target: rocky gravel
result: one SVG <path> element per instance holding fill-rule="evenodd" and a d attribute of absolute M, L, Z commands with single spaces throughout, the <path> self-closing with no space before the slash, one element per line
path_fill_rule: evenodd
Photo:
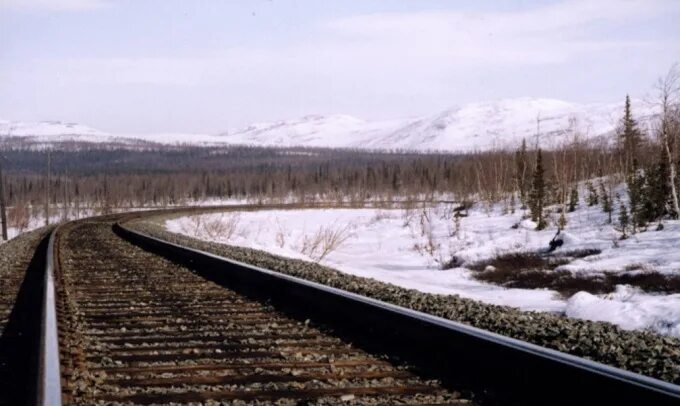
<path fill-rule="evenodd" d="M 185 404 L 197 405 L 224 404 L 467 404 L 466 394 L 442 387 L 439 382 L 419 376 L 408 368 L 392 364 L 381 356 L 370 354 L 308 321 L 291 319 L 266 303 L 256 302 L 203 278 L 190 269 L 143 250 L 119 238 L 112 232 L 111 223 L 101 219 L 69 223 L 59 236 L 60 267 L 57 273 L 60 300 L 61 359 L 67 403 L 76 405 Z"/>
<path fill-rule="evenodd" d="M 53 227 L 44 227 L 30 232 L 24 233 L 0 245 L 0 335 L 2 335 L 3 328 L 9 316 L 21 284 L 23 282 L 25 273 L 39 243 Z"/>
<path fill-rule="evenodd" d="M 26 404 L 32 395 L 30 387 L 35 375 L 34 369 L 36 356 L 35 349 L 39 339 L 39 323 L 42 274 L 42 256 L 35 254 L 41 242 L 53 227 L 45 227 L 18 236 L 0 246 L 0 404 Z"/>
<path fill-rule="evenodd" d="M 521 311 L 510 307 L 486 304 L 454 295 L 437 295 L 399 287 L 372 279 L 350 275 L 315 263 L 276 256 L 263 251 L 203 241 L 167 231 L 162 225 L 164 217 L 141 219 L 127 224 L 133 229 L 172 242 L 206 251 L 258 266 L 352 292 L 408 308 L 467 324 L 472 326 L 503 335 L 670 382 L 680 385 L 680 339 L 642 331 L 627 331 L 609 323 L 584 321 L 553 314 Z"/>

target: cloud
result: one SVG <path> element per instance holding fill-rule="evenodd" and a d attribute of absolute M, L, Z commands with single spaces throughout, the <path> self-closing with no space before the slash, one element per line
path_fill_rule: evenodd
<path fill-rule="evenodd" d="M 411 59 L 416 58 L 430 62 L 451 63 L 457 67 L 484 66 L 533 65 L 565 62 L 583 52 L 600 52 L 612 49 L 647 47 L 654 44 L 644 41 L 618 40 L 603 38 L 592 32 L 593 28 L 627 23 L 679 9 L 679 4 L 666 1 L 574 0 L 526 10 L 501 12 L 424 11 L 408 13 L 379 13 L 350 17 L 329 22 L 326 26 L 340 37 L 358 44 L 360 48 L 380 50 L 400 50 Z"/>
<path fill-rule="evenodd" d="M 444 34 L 463 31 L 472 34 L 532 34 L 557 31 L 566 29 L 579 28 L 595 23 L 610 22 L 624 22 L 629 19 L 638 19 L 680 9 L 678 3 L 670 0 L 600 0 L 596 1 L 586 0 L 568 0 L 545 6 L 513 11 L 464 11 L 447 10 L 389 13 L 377 13 L 355 16 L 331 21 L 327 26 L 346 34 L 353 34 L 366 37 L 380 37 L 397 34 L 407 35 Z"/>
<path fill-rule="evenodd" d="M 250 32 L 232 31 L 240 47 L 185 50 L 155 44 L 169 39 L 163 29 L 152 29 L 145 41 L 123 43 L 124 47 L 106 48 L 105 44 L 93 55 L 76 47 L 67 57 L 57 53 L 18 60 L 0 66 L 0 90 L 14 98 L 0 103 L 6 109 L 19 109 L 10 101 L 18 99 L 27 111 L 51 103 L 52 116 L 64 116 L 62 108 L 71 107 L 75 121 L 80 112 L 107 102 L 109 107 L 92 112 L 118 124 L 106 110 L 118 111 L 122 117 L 133 117 L 140 110 L 136 125 L 186 119 L 185 130 L 195 122 L 221 123 L 225 116 L 244 124 L 251 120 L 272 119 L 313 112 L 345 112 L 371 118 L 421 114 L 469 101 L 518 96 L 541 96 L 590 101 L 609 101 L 612 97 L 646 88 L 680 50 L 679 33 L 667 24 L 680 12 L 680 2 L 661 1 L 569 0 L 542 6 L 504 11 L 481 11 L 441 10 L 371 13 L 308 23 L 294 37 L 282 36 L 275 41 L 250 41 Z M 102 7 L 105 1 L 52 1 L 48 3 L 66 9 Z M 187 41 L 200 41 L 200 29 L 194 37 L 188 36 Z"/>
<path fill-rule="evenodd" d="M 269 74 L 271 65 L 275 61 L 283 65 L 283 69 L 291 65 L 284 62 L 286 56 L 283 54 L 244 49 L 233 49 L 221 53 L 219 56 L 201 57 L 147 57 L 81 58 L 71 58 L 51 59 L 42 61 L 42 68 L 54 73 L 53 77 L 57 78 L 65 86 L 72 82 L 91 84 L 137 84 L 191 86 L 212 85 L 246 80 L 250 77 Z"/>
<path fill-rule="evenodd" d="M 193 57 L 174 56 L 150 58 L 75 58 L 47 61 L 50 68 L 63 81 L 192 86 L 197 85 L 232 84 L 253 82 L 270 83 L 281 78 L 309 83 L 365 84 L 369 86 L 392 86 L 396 84 L 416 90 L 420 87 L 436 87 L 440 78 L 480 69 L 532 67 L 567 63 L 587 53 L 605 54 L 611 51 L 660 48 L 664 45 L 648 40 L 629 40 L 591 32 L 594 27 L 617 26 L 669 11 L 670 4 L 664 1 L 652 0 L 644 2 L 609 0 L 591 1 L 573 0 L 526 10 L 499 12 L 466 12 L 445 10 L 413 12 L 367 14 L 327 21 L 316 26 L 320 33 L 303 43 L 291 43 L 279 48 L 253 47 L 222 50 L 209 57 Z"/>
<path fill-rule="evenodd" d="M 44 10 L 49 11 L 69 11 L 73 12 L 78 11 L 86 11 L 105 8 L 110 6 L 112 4 L 107 0 L 2 0 L 0 3 L 0 8 L 10 9 L 24 11 Z"/>

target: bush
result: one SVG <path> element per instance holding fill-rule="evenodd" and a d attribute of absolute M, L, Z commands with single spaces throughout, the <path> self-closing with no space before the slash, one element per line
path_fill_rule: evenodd
<path fill-rule="evenodd" d="M 348 224 L 343 227 L 321 226 L 312 236 L 304 235 L 302 245 L 300 252 L 318 262 L 322 260 L 329 254 L 337 249 L 352 236 L 352 224 Z"/>

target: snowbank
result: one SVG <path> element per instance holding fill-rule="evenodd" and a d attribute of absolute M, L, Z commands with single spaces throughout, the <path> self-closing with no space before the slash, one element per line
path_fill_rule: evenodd
<path fill-rule="evenodd" d="M 316 260 L 303 253 L 306 239 L 322 230 L 348 229 L 347 240 L 319 262 L 349 274 L 371 278 L 428 293 L 454 294 L 488 303 L 511 306 L 525 310 L 563 313 L 571 317 L 611 322 L 627 329 L 649 330 L 680 337 L 680 295 L 652 295 L 620 285 L 614 293 L 597 296 L 582 291 L 567 299 L 549 289 L 512 289 L 481 282 L 473 278 L 471 270 L 459 267 L 443 271 L 438 263 L 454 255 L 468 263 L 491 258 L 506 252 L 544 250 L 556 230 L 535 231 L 530 221 L 520 221 L 522 213 L 504 214 L 499 207 L 487 211 L 475 209 L 456 226 L 446 213 L 447 207 L 440 206 L 428 212 L 429 223 L 423 225 L 420 209 L 410 211 L 373 209 L 304 209 L 243 212 L 236 215 L 216 213 L 200 215 L 202 224 L 228 221 L 239 229 L 227 238 L 216 235 L 207 235 L 196 223 L 196 218 L 180 218 L 166 221 L 168 231 L 182 233 L 201 239 L 268 251 L 276 255 L 309 260 Z M 606 225 L 604 215 L 597 206 L 568 213 L 568 227 L 563 236 L 565 243 L 559 250 L 598 249 L 602 252 L 559 267 L 560 271 L 596 275 L 602 272 L 639 272 L 651 269 L 668 274 L 680 273 L 680 250 L 672 249 L 680 240 L 680 222 L 667 222 L 664 231 L 650 231 L 624 241 L 618 241 L 618 235 L 611 225 Z M 429 241 L 436 245 L 431 254 L 424 248 Z"/>

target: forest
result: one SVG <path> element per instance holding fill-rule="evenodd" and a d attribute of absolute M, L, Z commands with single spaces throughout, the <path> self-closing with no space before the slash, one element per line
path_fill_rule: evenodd
<path fill-rule="evenodd" d="M 560 204 L 565 212 L 578 200 L 579 185 L 584 182 L 589 204 L 601 204 L 611 221 L 618 220 L 625 235 L 661 217 L 678 218 L 678 189 L 680 189 L 677 167 L 680 165 L 680 76 L 676 68 L 658 83 L 656 100 L 661 109 L 652 129 L 641 129 L 627 99 L 616 131 L 608 137 L 588 138 L 576 129 L 566 128 L 561 145 L 541 149 L 539 133 L 535 139 L 525 139 L 515 150 L 481 151 L 457 155 L 451 152 L 367 151 L 350 149 L 160 146 L 151 144 L 135 147 L 93 143 L 65 144 L 58 147 L 36 148 L 13 140 L 2 145 L 4 193 L 9 227 L 25 228 L 31 219 L 49 212 L 48 218 L 77 218 L 83 209 L 95 215 L 132 208 L 198 204 L 210 199 L 216 201 L 247 199 L 254 202 L 326 202 L 413 201 L 455 200 L 459 202 L 504 203 L 509 211 L 526 207 L 540 229 L 546 225 L 543 213 L 545 206 Z M 627 200 L 613 193 L 616 185 L 626 182 Z M 610 219 L 616 205 L 618 219 Z"/>

